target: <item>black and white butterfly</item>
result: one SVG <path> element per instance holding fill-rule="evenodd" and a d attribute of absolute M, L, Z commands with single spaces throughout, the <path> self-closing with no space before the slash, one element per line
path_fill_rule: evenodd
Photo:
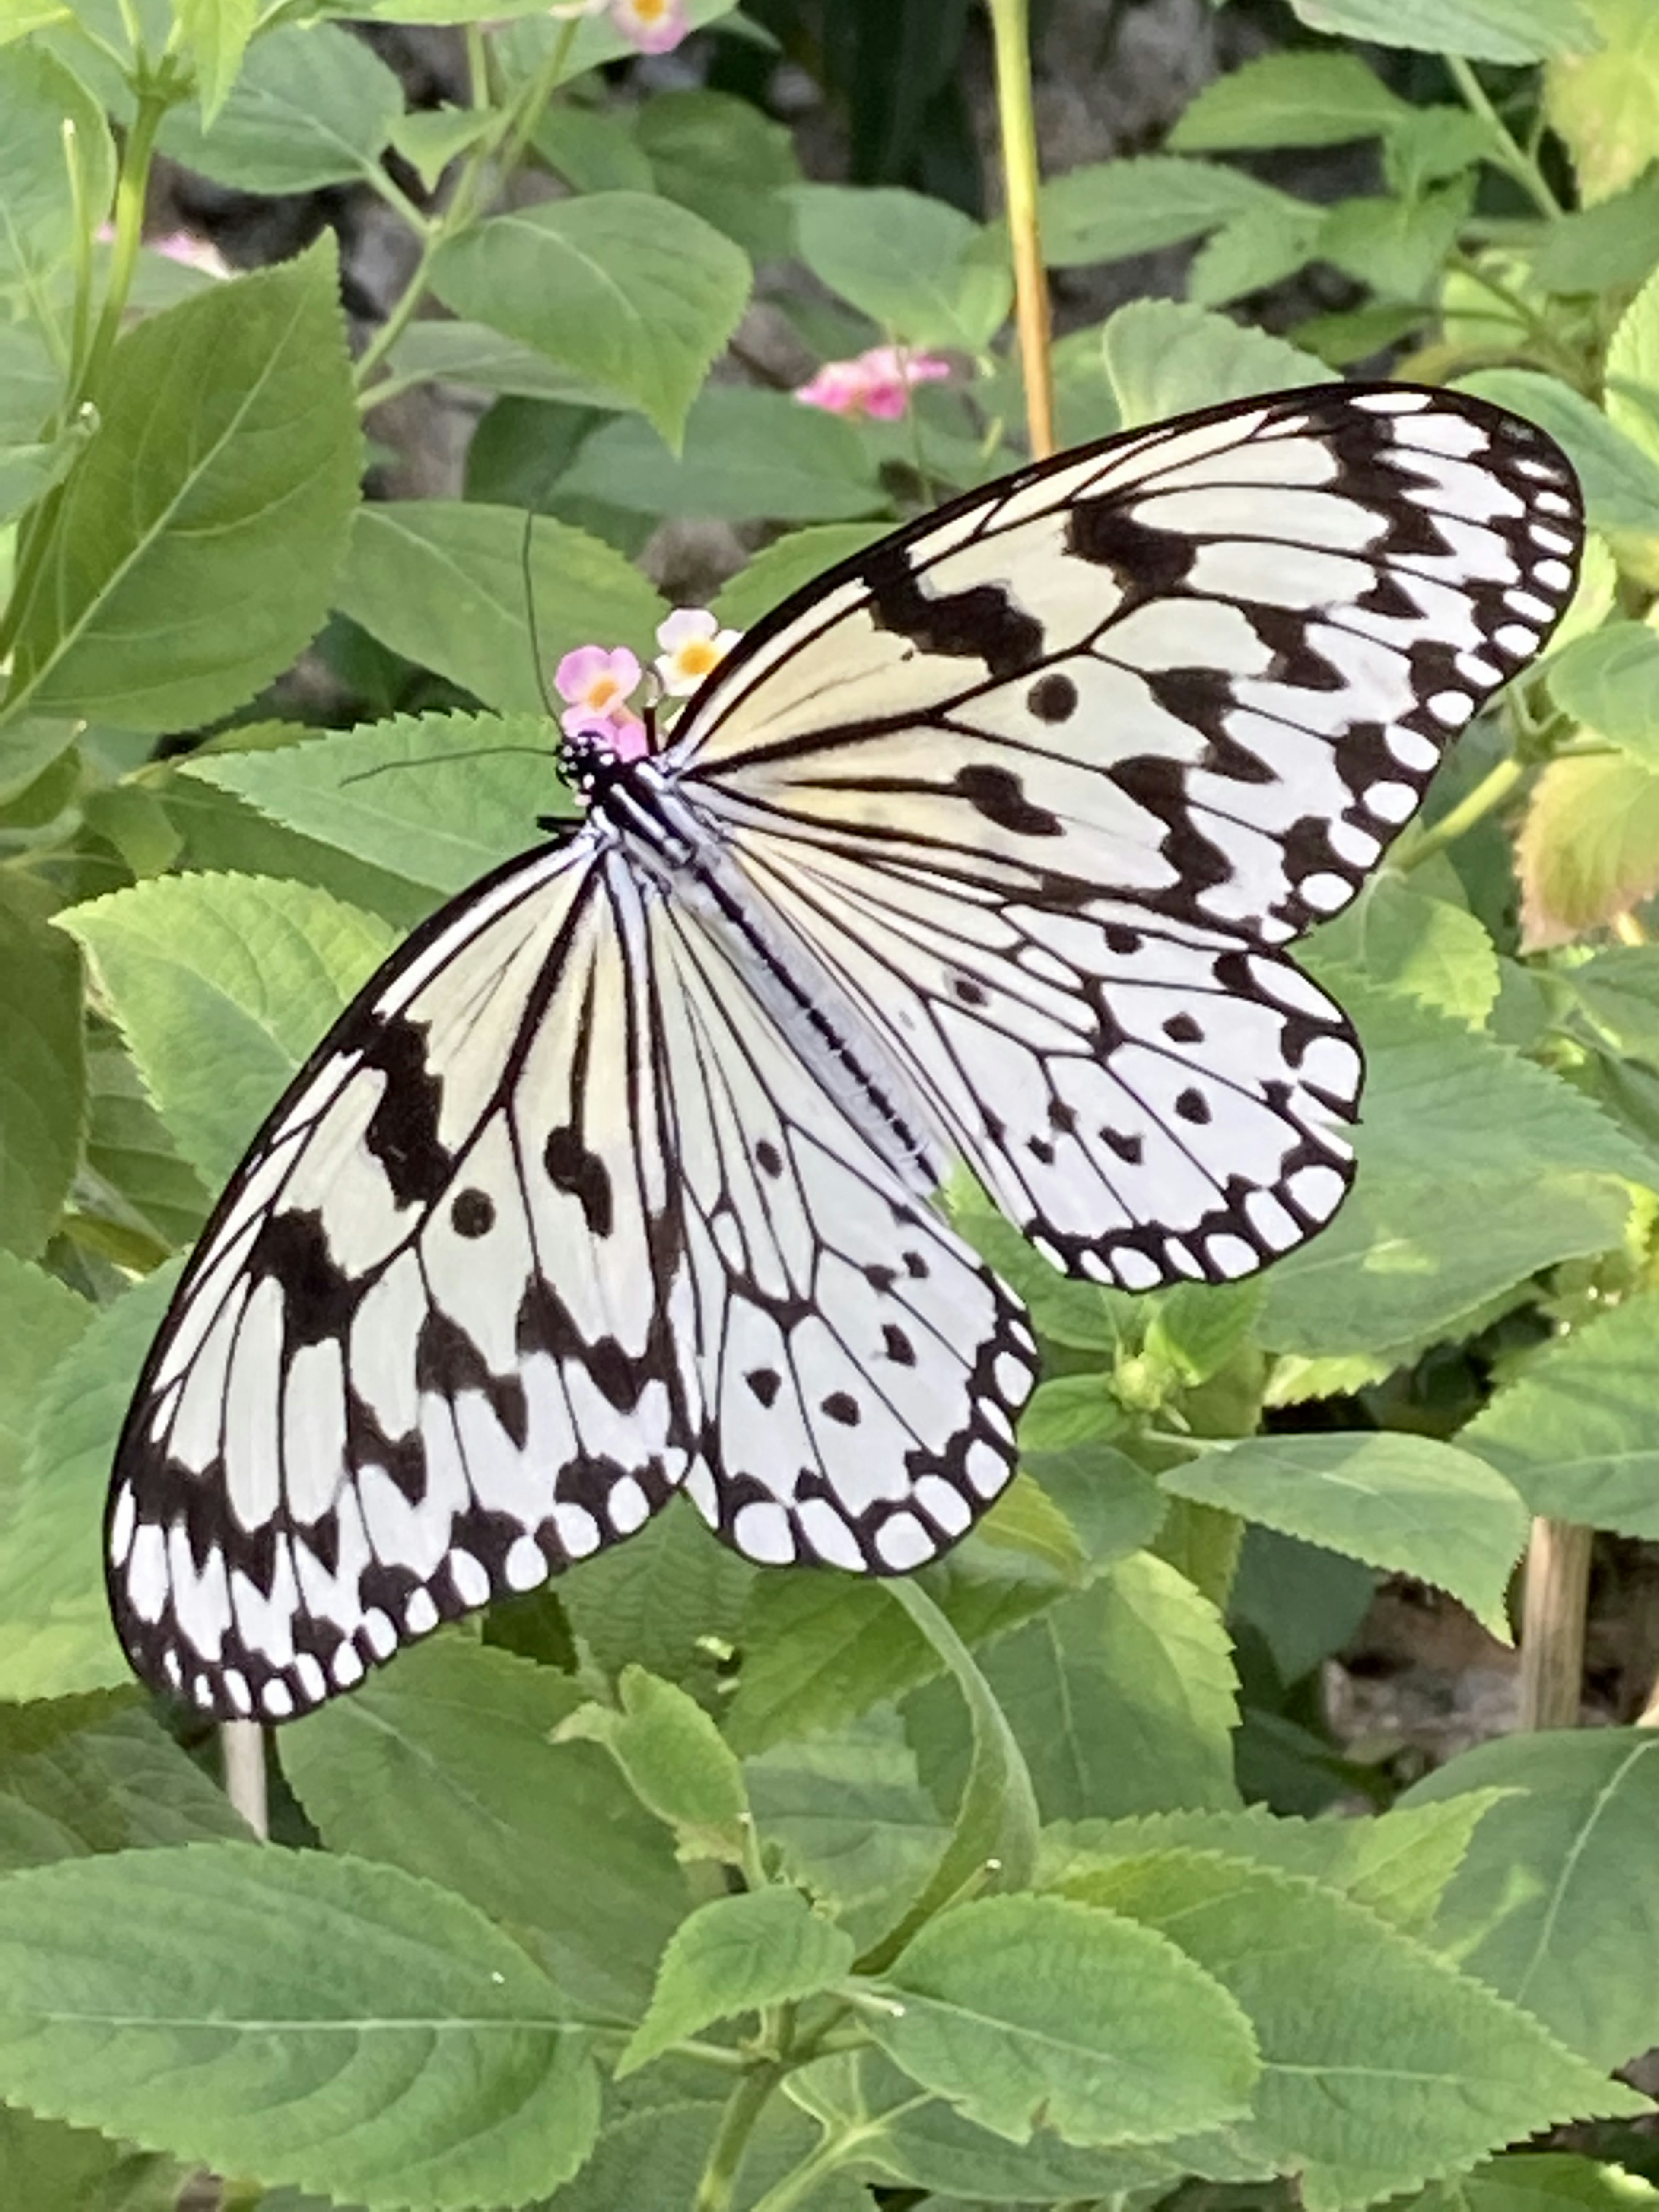
<path fill-rule="evenodd" d="M 722 1538 L 751 1559 L 900 1574 L 953 1545 L 1009 1481 L 1036 1349 L 1020 1304 L 952 1228 L 934 1198 L 962 1164 L 1058 1267 L 1127 1289 L 1239 1278 L 1292 1249 L 1329 1221 L 1347 1187 L 1362 1061 L 1345 1016 L 1278 948 L 1346 904 L 1419 799 L 1448 740 L 1540 647 L 1572 593 L 1583 526 L 1571 470 L 1541 432 L 1468 396 L 1401 387 L 1331 386 L 1243 401 L 1070 453 L 961 498 L 821 577 L 747 635 L 653 757 L 624 763 L 594 738 L 566 741 L 560 764 L 587 804 L 581 826 L 502 866 L 418 929 L 325 1037 L 255 1139 L 204 1232 L 146 1366 L 120 1444 L 106 1531 L 115 1621 L 137 1670 L 216 1715 L 286 1718 L 354 1684 L 404 1642 L 629 1535 L 682 1488 Z"/>

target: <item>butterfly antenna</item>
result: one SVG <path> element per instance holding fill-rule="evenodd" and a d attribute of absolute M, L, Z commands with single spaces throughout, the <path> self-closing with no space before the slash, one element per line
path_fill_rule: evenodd
<path fill-rule="evenodd" d="M 387 773 L 429 765 L 437 765 L 463 758 L 470 761 L 495 755 L 520 754 L 544 762 L 547 757 L 545 748 L 527 745 L 506 744 L 469 749 L 464 751 L 386 762 L 340 778 L 339 788 Z"/>
<path fill-rule="evenodd" d="M 525 592 L 526 623 L 537 684 L 549 720 L 557 723 L 559 712 L 549 690 L 542 656 L 531 558 L 535 508 L 526 508 L 521 549 L 521 568 Z"/>

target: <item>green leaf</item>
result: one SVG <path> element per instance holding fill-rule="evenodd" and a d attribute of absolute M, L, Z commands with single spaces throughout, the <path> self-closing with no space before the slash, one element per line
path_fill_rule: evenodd
<path fill-rule="evenodd" d="M 1260 331 L 1246 329 L 1198 306 L 1160 301 L 1139 301 L 1115 311 L 1104 326 L 1102 341 L 1109 375 L 1126 428 L 1158 422 L 1200 406 L 1329 380 L 1324 363 Z"/>
<path fill-rule="evenodd" d="M 1594 21 L 1574 0 L 1290 0 L 1298 20 L 1319 32 L 1372 41 L 1386 46 L 1513 64 L 1589 52 L 1598 43 Z"/>
<path fill-rule="evenodd" d="M 318 1852 L 219 1843 L 88 1859 L 24 1871 L 0 1884 L 0 1983 L 8 1993 L 0 2048 L 0 2088 L 43 2114 L 97 2126 L 193 2161 L 380 2206 L 456 2208 L 526 2200 L 575 2171 L 596 2133 L 599 2088 L 582 2037 L 566 2022 L 561 1994 L 514 1941 L 461 1899 L 391 1868 Z"/>
<path fill-rule="evenodd" d="M 7 1041 L 4 1061 L 0 1066 L 0 1252 L 31 1259 L 43 1249 L 58 1222 L 77 1165 L 85 1121 L 85 1072 L 82 1039 L 81 963 L 76 950 L 55 928 L 29 920 L 0 901 L 0 1029 Z"/>
<path fill-rule="evenodd" d="M 630 1661 L 683 1686 L 713 1676 L 716 1654 L 738 1644 L 745 1603 L 757 1578 L 757 1569 L 713 1537 L 689 1501 L 672 1498 L 625 1544 L 596 1553 L 567 1572 L 559 1589 L 572 1629 L 605 1673 L 614 1678 Z"/>
<path fill-rule="evenodd" d="M 1320 927 L 1305 948 L 1332 988 L 1342 992 L 1342 969 L 1355 971 L 1374 987 L 1400 992 L 1477 1029 L 1483 1026 L 1500 988 L 1498 959 L 1492 940 L 1480 921 L 1464 908 L 1423 892 L 1397 873 L 1385 872 L 1370 878 L 1359 896 L 1340 916 Z"/>
<path fill-rule="evenodd" d="M 1591 1020 L 1620 1052 L 1659 1064 L 1659 947 L 1620 945 L 1608 948 L 1555 979 L 1565 984 Z"/>
<path fill-rule="evenodd" d="M 76 721 L 26 718 L 0 728 L 0 805 L 6 805 L 21 796 L 79 739 L 82 726 Z"/>
<path fill-rule="evenodd" d="M 160 878 L 75 908 L 63 921 L 86 945 L 142 1075 L 183 1156 L 215 1185 L 234 1168 L 258 1122 L 345 1003 L 392 948 L 393 935 L 382 923 L 305 885 L 254 878 L 191 876 Z"/>
<path fill-rule="evenodd" d="M 1444 1891 L 1467 1854 L 1474 1830 L 1504 1793 L 1491 1789 L 1439 1804 L 1395 1809 L 1379 1818 L 1319 1820 L 1275 1816 L 1260 1804 L 1233 1811 L 1171 1811 L 1134 1819 L 1059 1822 L 1045 1831 L 1038 1882 L 1044 1888 L 1065 1888 L 1103 1865 L 1181 1847 L 1238 1858 L 1317 1880 L 1325 1889 L 1339 1891 L 1409 1934 L 1421 1934 L 1430 1925 Z"/>
<path fill-rule="evenodd" d="M 924 1927 L 860 2008 L 866 2031 L 908 2075 L 946 2098 L 975 2123 L 1014 2142 L 1026 2142 L 1040 2122 L 1079 2145 L 1153 2142 L 1189 2130 L 1216 2125 L 1244 2110 L 1257 2069 L 1252 2036 L 1242 2011 L 1208 1975 L 1194 1968 L 1172 1943 L 1125 1919 L 1063 1899 L 1024 1896 L 984 1899 L 963 1905 Z"/>
<path fill-rule="evenodd" d="M 102 108 L 73 73 L 50 53 L 32 48 L 9 53 L 0 72 L 0 143 L 6 150 L 0 172 L 0 299 L 13 291 L 21 304 L 35 299 L 46 276 L 69 261 L 76 246 L 80 225 L 63 137 L 65 124 L 72 122 L 87 209 L 100 219 L 110 205 L 116 175 L 114 148 Z"/>
<path fill-rule="evenodd" d="M 177 2212 L 190 2178 L 173 2162 L 130 2150 L 95 2134 L 38 2119 L 15 2107 L 0 2107 L 0 2185 L 7 2201 L 35 2212 Z M 0 9 L 0 44 L 4 41 L 4 12 Z"/>
<path fill-rule="evenodd" d="M 1532 1510 L 1640 1536 L 1659 1535 L 1659 1295 L 1650 1292 L 1633 1297 L 1583 1328 L 1546 1346 L 1461 1433 L 1462 1443 L 1486 1459 L 1520 1490 Z"/>
<path fill-rule="evenodd" d="M 275 270 L 224 283 L 142 323 L 118 343 L 97 431 L 67 477 L 49 540 L 22 595 L 7 715 L 22 708 L 110 720 L 120 727 L 173 731 L 229 711 L 281 672 L 323 623 L 357 493 L 362 451 L 330 242 Z"/>
<path fill-rule="evenodd" d="M 1213 2138 L 1182 2146 L 1195 2171 L 1250 2161 L 1268 2171 L 1297 2170 L 1309 2212 L 1335 2212 L 1408 2187 L 1556 2121 L 1625 2107 L 1626 2094 L 1553 2041 L 1539 2024 L 1363 1908 L 1300 1877 L 1190 1850 L 1166 1850 L 1084 1875 L 1066 1886 L 1068 1893 L 1161 1929 L 1230 1992 L 1255 2027 L 1264 2065 L 1251 2118 Z"/>
<path fill-rule="evenodd" d="M 727 1721 L 731 1741 L 745 1754 L 799 1735 L 833 1728 L 941 1672 L 940 1656 L 878 1582 L 812 1571 L 779 1570 L 755 1577 L 740 1637 L 744 1662 Z M 1066 1583 L 1014 1553 L 1000 1553 L 971 1535 L 939 1566 L 920 1577 L 969 1642 L 1013 1626 L 1054 1600 Z"/>
<path fill-rule="evenodd" d="M 134 1706 L 130 1692 L 0 1706 L 0 1871 L 64 1858 L 217 1838 L 247 1838 L 247 1826 L 223 1794 L 147 1712 Z"/>
<path fill-rule="evenodd" d="M 797 252 L 823 283 L 901 342 L 910 346 L 948 346 L 975 354 L 983 350 L 1007 316 L 1012 292 L 1012 273 L 1002 258 L 991 258 L 988 236 L 966 216 L 944 201 L 907 191 L 811 184 L 795 186 L 786 195 L 794 213 Z"/>
<path fill-rule="evenodd" d="M 922 1789 L 902 1723 L 893 1708 L 883 1705 L 833 1735 L 778 1744 L 744 1763 L 748 1791 L 762 1843 L 776 1848 L 789 1875 L 829 1905 L 863 1948 L 894 1927 L 926 1884 L 948 1838 L 934 1798 Z"/>
<path fill-rule="evenodd" d="M 275 821 L 446 896 L 462 891 L 492 868 L 538 842 L 537 814 L 550 811 L 560 794 L 553 778 L 554 734 L 545 717 L 434 714 L 397 717 L 279 748 L 217 752 L 192 759 L 186 772 L 244 797 Z"/>
<path fill-rule="evenodd" d="M 1589 0 L 1588 9 L 1600 40 L 1577 41 L 1545 76 L 1545 116 L 1571 155 L 1583 204 L 1594 205 L 1640 177 L 1659 149 L 1659 42 L 1652 14 L 1642 0 Z"/>
<path fill-rule="evenodd" d="M 1044 1820 L 1121 1815 L 1176 1806 L 1228 1807 L 1237 1803 L 1231 1730 L 1237 1721 L 1236 1686 L 1228 1638 L 1215 1610 L 1176 1569 L 1150 1554 L 1139 1553 L 1106 1569 L 1094 1583 L 985 1650 L 980 1665 L 1024 1754 Z M 938 1788 L 961 1756 L 951 1752 L 938 1687 L 912 1703 L 926 1779 Z"/>
<path fill-rule="evenodd" d="M 1311 51 L 1263 54 L 1201 88 L 1180 117 L 1164 143 L 1176 153 L 1331 145 L 1386 133 L 1413 112 L 1356 54 Z"/>
<path fill-rule="evenodd" d="M 1052 268 L 1086 265 L 1151 252 L 1206 235 L 1254 209 L 1267 206 L 1294 207 L 1297 202 L 1240 171 L 1203 161 L 1159 155 L 1085 165 L 1050 180 L 1042 187 L 1039 209 L 1045 262 Z"/>
<path fill-rule="evenodd" d="M 1433 2184 L 1395 2212 L 1638 2212 L 1659 2204 L 1659 2189 L 1623 2169 L 1568 2154 L 1528 2152 L 1496 2160 L 1457 2179 Z"/>
<path fill-rule="evenodd" d="M 1384 297 L 1419 303 L 1429 299 L 1474 204 L 1474 179 L 1463 176 L 1438 191 L 1431 190 L 1409 201 L 1390 196 L 1348 199 L 1332 208 L 1318 234 L 1318 256 Z"/>
<path fill-rule="evenodd" d="M 1534 278 L 1548 291 L 1566 295 L 1622 290 L 1641 285 L 1659 262 L 1659 175 L 1645 176 L 1622 191 L 1596 205 L 1559 216 L 1546 225 L 1530 257 Z"/>
<path fill-rule="evenodd" d="M 434 109 L 417 110 L 400 114 L 390 126 L 391 144 L 413 167 L 428 192 L 434 192 L 450 163 L 482 137 L 494 122 L 494 110 L 455 107 L 446 103 Z"/>
<path fill-rule="evenodd" d="M 183 106 L 172 109 L 159 135 L 162 149 L 182 165 L 229 187 L 259 194 L 291 194 L 373 176 L 404 104 L 398 77 L 362 41 L 331 23 L 278 26 L 252 44 L 234 84 L 226 76 L 210 111 L 209 82 L 204 79 L 202 121 Z M 192 14 L 215 18 L 226 0 L 189 0 Z M 239 16 L 246 0 L 234 0 L 233 13 Z"/>
<path fill-rule="evenodd" d="M 583 497 L 667 519 L 684 516 L 805 522 L 843 520 L 884 511 L 889 503 L 877 480 L 875 456 L 852 422 L 803 405 L 784 393 L 716 385 L 702 393 L 690 410 L 684 453 L 677 458 L 642 421 L 624 418 L 606 425 L 588 438 L 560 485 L 561 495 Z"/>
<path fill-rule="evenodd" d="M 916 2085 L 878 2051 L 868 2048 L 818 2061 L 789 2076 L 785 2094 L 814 2117 L 831 2138 L 856 2143 L 855 2169 L 887 2182 L 929 2191 L 929 2212 L 945 2212 L 957 2200 L 1006 2204 L 1040 2198 L 1115 2204 L 1118 2191 L 1176 2182 L 1181 2170 L 1153 2151 L 1121 2148 L 1109 2150 L 1073 2148 L 1042 2126 L 1018 2146 L 974 2124 L 942 2099 L 919 2098 Z"/>
<path fill-rule="evenodd" d="M 1529 370 L 1498 368 L 1458 379 L 1455 388 L 1468 391 L 1519 413 L 1548 432 L 1563 447 L 1578 477 L 1590 526 L 1600 530 L 1659 533 L 1659 463 L 1623 434 L 1595 405 L 1559 380 Z"/>
<path fill-rule="evenodd" d="M 403 501 L 363 507 L 334 592 L 334 605 L 392 649 L 447 678 L 505 714 L 545 715 L 527 624 L 524 513 L 514 508 L 447 501 Z M 606 544 L 567 525 L 538 517 L 530 535 L 529 563 L 538 634 L 550 670 L 564 653 L 582 643 L 626 644 L 646 652 L 663 611 L 656 592 L 635 568 Z"/>
<path fill-rule="evenodd" d="M 1619 1244 L 1630 1205 L 1624 1178 L 1643 1182 L 1652 1172 L 1644 1156 L 1588 1099 L 1543 1069 L 1406 997 L 1370 994 L 1339 968 L 1330 978 L 1357 1019 L 1368 1063 L 1357 1188 L 1330 1230 L 1269 1271 L 1260 1335 L 1273 1349 L 1320 1358 L 1420 1342 L 1549 1261 Z"/>
<path fill-rule="evenodd" d="M 1609 421 L 1651 458 L 1659 458 L 1659 277 L 1650 276 L 1618 321 L 1608 347 L 1605 374 L 1605 404 Z M 1655 45 L 1655 61 L 1659 65 L 1659 42 Z"/>
<path fill-rule="evenodd" d="M 1101 1442 L 1064 1441 L 1060 1431 L 1060 1411 L 1072 1383 L 1088 1388 L 1097 1401 L 1104 1401 L 1103 1377 L 1059 1377 L 1041 1389 L 1048 1407 L 1049 1425 L 1022 1451 L 1022 1468 L 1063 1513 L 1091 1568 L 1100 1568 L 1153 1543 L 1168 1506 L 1152 1476 L 1121 1452 Z M 1024 1439 L 1030 1411 L 1021 1426 Z"/>
<path fill-rule="evenodd" d="M 1164 1488 L 1391 1571 L 1413 1575 L 1458 1597 L 1500 1641 L 1508 1641 L 1504 1603 L 1510 1577 L 1526 1542 L 1530 1515 L 1512 1486 L 1474 1454 L 1431 1438 L 1390 1431 L 1258 1437 L 1210 1447 L 1202 1455 L 1166 1471 L 1160 1479 Z"/>
<path fill-rule="evenodd" d="M 617 2063 L 620 2079 L 716 2021 L 809 1996 L 836 1984 L 852 1966 L 855 1949 L 851 1936 L 814 1911 L 805 1898 L 792 1887 L 775 1887 L 711 1900 L 690 1914 L 674 1932 L 662 1957 L 648 2010 Z"/>
<path fill-rule="evenodd" d="M 671 443 L 678 444 L 692 401 L 747 303 L 751 276 L 747 257 L 707 222 L 653 195 L 618 191 L 529 207 L 478 223 L 446 243 L 433 266 L 432 287 L 455 313 L 483 321 L 540 351 L 562 367 L 616 392 L 641 410 Z"/>
<path fill-rule="evenodd" d="M 1324 1547 L 1310 1544 L 1257 1522 L 1245 1529 L 1225 1606 L 1230 1626 L 1241 1643 L 1252 1633 L 1263 1644 L 1281 1685 L 1299 1683 L 1327 1656 L 1341 1650 L 1358 1631 L 1371 1603 L 1378 1577 L 1365 1565 Z"/>
<path fill-rule="evenodd" d="M 1470 169 L 1482 161 L 1501 167 L 1502 143 L 1486 120 L 1458 106 L 1434 106 L 1412 108 L 1387 137 L 1383 148 L 1385 179 L 1392 190 L 1407 199 L 1415 199 L 1428 185 Z M 1489 309 L 1494 302 L 1489 294 L 1485 303 Z"/>
<path fill-rule="evenodd" d="M 535 1931 L 544 1963 L 575 1999 L 595 2011 L 633 2016 L 645 2005 L 657 1957 L 688 1906 L 684 1881 L 663 1827 L 638 1804 L 614 1762 L 596 1745 L 550 1740 L 581 1698 L 570 1678 L 471 1640 L 441 1637 L 404 1655 L 398 1666 L 283 1732 L 283 1767 L 329 1849 L 396 1865 L 459 1893 L 497 1922 Z"/>
<path fill-rule="evenodd" d="M 1562 710 L 1614 745 L 1650 772 L 1659 770 L 1659 633 L 1641 622 L 1617 621 L 1575 640 L 1550 659 L 1548 676 L 1551 695 Z"/>
<path fill-rule="evenodd" d="M 95 1308 L 43 1269 L 0 1250 L 0 1306 L 6 1316 L 5 1328 L 0 1331 L 0 1528 L 3 1527 L 17 1497 L 34 1394 L 58 1359 L 69 1351 L 94 1318 Z"/>
<path fill-rule="evenodd" d="M 1212 234 L 1197 250 L 1188 273 L 1188 295 L 1194 304 L 1213 307 L 1282 281 L 1316 258 L 1322 220 L 1318 211 L 1293 203 L 1290 206 L 1254 208 Z"/>
<path fill-rule="evenodd" d="M 115 1444 L 143 1362 L 177 1279 L 177 1269 L 168 1266 L 102 1310 L 42 1378 L 32 1403 L 22 1483 L 0 1554 L 0 1698 L 51 1698 L 130 1683 L 131 1673 L 110 1623 L 99 1538 Z"/>
<path fill-rule="evenodd" d="M 385 870 L 356 861 L 336 848 L 283 828 L 234 793 L 183 771 L 182 764 L 164 786 L 167 815 L 183 841 L 177 865 L 179 871 L 267 877 L 306 884 L 380 918 L 400 935 L 426 917 L 434 905 L 431 892 Z M 191 770 L 205 754 L 204 748 L 191 757 Z"/>
<path fill-rule="evenodd" d="M 616 410 L 629 404 L 623 395 L 592 383 L 557 365 L 535 349 L 473 321 L 420 319 L 411 324 L 388 356 L 386 365 L 398 380 L 439 380 L 465 384 L 500 394 Z"/>
<path fill-rule="evenodd" d="M 86 1235 L 91 1224 L 117 1241 L 110 1255 L 121 1261 L 124 1253 L 147 1269 L 196 1237 L 209 1211 L 210 1196 L 194 1171 L 180 1158 L 144 1089 L 130 1056 L 114 1036 L 104 1032 L 90 1039 L 88 1069 L 90 1116 L 85 1159 L 72 1203 L 78 1234 Z"/>
<path fill-rule="evenodd" d="M 712 607 L 722 625 L 746 629 L 796 591 L 800 590 L 837 563 L 852 557 L 888 533 L 886 523 L 831 523 L 788 532 L 762 550 L 716 596 Z"/>
<path fill-rule="evenodd" d="M 195 61 L 202 121 L 204 131 L 212 127 L 240 70 L 256 19 L 256 0 L 174 0 L 175 10 L 185 47 Z"/>
<path fill-rule="evenodd" d="M 782 189 L 798 181 L 800 173 L 792 134 L 747 100 L 707 89 L 658 91 L 637 109 L 636 143 L 648 161 L 657 191 L 710 223 L 755 258 L 781 258 L 791 251 L 792 222 Z"/>
<path fill-rule="evenodd" d="M 1478 1746 L 1413 1787 L 1404 1802 L 1423 1807 L 1493 1787 L 1509 1792 L 1485 1817 L 1440 1908 L 1433 1940 L 1473 1976 L 1537 2015 L 1565 2043 L 1602 2068 L 1620 2064 L 1659 2039 L 1659 1904 L 1643 1876 L 1659 1810 L 1659 1736 L 1643 1728 L 1519 1735 Z"/>
<path fill-rule="evenodd" d="M 1643 902 L 1659 886 L 1659 775 L 1625 751 L 1610 757 L 1560 757 L 1548 763 L 1533 787 L 1515 855 L 1522 889 L 1522 950 L 1535 951 L 1564 943 Z"/>
<path fill-rule="evenodd" d="M 745 1863 L 751 1822 L 741 1767 L 731 1747 L 708 1715 L 684 1691 L 633 1664 L 623 1668 L 617 1684 L 620 1710 L 586 1705 L 564 1727 L 565 1736 L 583 1735 L 608 1747 L 641 1802 L 678 1834 L 682 1856 Z"/>

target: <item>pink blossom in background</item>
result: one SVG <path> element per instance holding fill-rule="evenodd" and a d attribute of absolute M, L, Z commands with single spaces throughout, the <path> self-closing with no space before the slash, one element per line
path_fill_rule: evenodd
<path fill-rule="evenodd" d="M 871 349 L 856 358 L 824 364 L 807 384 L 797 389 L 794 397 L 803 404 L 846 416 L 888 421 L 902 418 L 908 407 L 909 389 L 918 384 L 948 380 L 952 373 L 949 363 L 939 356 L 893 346 Z"/>
<path fill-rule="evenodd" d="M 680 44 L 690 29 L 682 0 L 614 0 L 611 13 L 612 27 L 640 51 L 649 55 L 670 52 Z"/>
<path fill-rule="evenodd" d="M 659 54 L 671 51 L 679 45 L 690 30 L 683 0 L 559 0 L 547 10 L 554 19 L 567 20 L 609 13 L 614 30 L 644 54 Z"/>
<path fill-rule="evenodd" d="M 216 245 L 209 240 L 185 230 L 179 230 L 147 242 L 152 250 L 172 261 L 192 268 L 217 279 L 228 279 L 234 272 Z"/>
<path fill-rule="evenodd" d="M 666 695 L 672 698 L 689 697 L 739 640 L 740 631 L 719 627 L 716 616 L 704 609 L 681 609 L 670 615 L 657 629 L 657 641 L 664 649 L 654 663 Z"/>

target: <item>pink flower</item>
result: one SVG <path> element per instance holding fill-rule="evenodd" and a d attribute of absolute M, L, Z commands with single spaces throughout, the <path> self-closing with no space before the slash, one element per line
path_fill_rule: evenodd
<path fill-rule="evenodd" d="M 557 21 L 609 13 L 613 29 L 644 54 L 669 52 L 681 43 L 691 27 L 685 16 L 684 0 L 556 0 L 547 13 Z"/>
<path fill-rule="evenodd" d="M 561 726 L 567 737 L 591 737 L 600 740 L 620 761 L 630 761 L 644 757 L 650 749 L 649 732 L 643 720 L 625 706 L 618 705 L 605 714 L 582 707 L 572 709 L 561 715 Z"/>
<path fill-rule="evenodd" d="M 575 708 L 603 716 L 625 702 L 640 683 L 641 672 L 638 659 L 627 647 L 609 651 L 597 645 L 586 645 L 565 654 L 555 672 L 555 686 L 560 696 Z M 561 718 L 567 727 L 572 718 L 568 715 Z"/>
<path fill-rule="evenodd" d="M 659 54 L 672 51 L 680 44 L 691 27 L 686 19 L 683 0 L 612 0 L 611 20 L 614 29 L 645 54 Z"/>
<path fill-rule="evenodd" d="M 664 649 L 654 663 L 665 695 L 672 699 L 690 696 L 738 641 L 741 632 L 719 628 L 716 617 L 706 609 L 681 609 L 670 615 L 657 629 L 657 641 Z"/>
<path fill-rule="evenodd" d="M 234 272 L 213 242 L 189 231 L 179 230 L 149 242 L 153 251 L 176 263 L 188 266 L 218 279 L 228 279 Z"/>
<path fill-rule="evenodd" d="M 940 357 L 895 346 L 875 347 L 854 359 L 825 364 L 807 384 L 797 389 L 794 396 L 801 403 L 847 416 L 889 421 L 900 419 L 907 410 L 909 388 L 921 383 L 947 380 L 952 373 L 950 365 Z"/>

